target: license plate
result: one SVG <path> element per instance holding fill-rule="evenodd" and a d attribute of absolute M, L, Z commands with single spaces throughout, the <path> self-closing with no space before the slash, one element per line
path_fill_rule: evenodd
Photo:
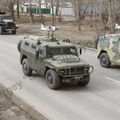
<path fill-rule="evenodd" d="M 77 80 L 79 80 L 83 77 L 73 77 Z"/>

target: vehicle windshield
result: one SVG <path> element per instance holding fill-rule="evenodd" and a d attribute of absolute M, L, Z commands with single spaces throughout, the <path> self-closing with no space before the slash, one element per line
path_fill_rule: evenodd
<path fill-rule="evenodd" d="M 55 48 L 51 47 L 47 47 L 47 58 L 50 58 L 57 55 L 74 55 L 78 57 L 78 55 L 77 48 L 75 47 L 53 47 Z"/>
<path fill-rule="evenodd" d="M 0 15 L 0 20 L 3 19 L 12 19 L 11 16 L 7 15 L 2 15 L 1 17 Z"/>

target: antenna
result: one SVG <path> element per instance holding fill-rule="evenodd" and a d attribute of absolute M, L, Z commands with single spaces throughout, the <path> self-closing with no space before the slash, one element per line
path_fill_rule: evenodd
<path fill-rule="evenodd" d="M 48 33 L 48 40 L 50 36 L 50 31 L 52 33 L 51 36 L 53 39 L 54 37 L 54 32 L 58 29 L 54 26 L 44 26 L 42 23 L 41 26 L 41 31 L 47 31 Z"/>

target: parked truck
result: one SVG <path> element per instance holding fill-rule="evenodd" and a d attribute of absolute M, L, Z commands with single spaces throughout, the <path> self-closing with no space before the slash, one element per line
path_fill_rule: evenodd
<path fill-rule="evenodd" d="M 9 33 L 16 34 L 16 30 L 17 28 L 15 23 L 11 17 L 11 16 L 5 13 L 3 14 L 4 13 L 0 13 L 0 34 L 2 35 L 6 33 Z"/>

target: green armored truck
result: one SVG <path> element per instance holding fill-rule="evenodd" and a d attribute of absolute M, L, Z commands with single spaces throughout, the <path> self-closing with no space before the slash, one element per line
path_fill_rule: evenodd
<path fill-rule="evenodd" d="M 80 85 L 82 86 L 86 86 L 89 82 L 90 78 L 90 75 L 93 71 L 93 67 L 86 63 L 81 59 L 80 59 L 78 50 L 75 45 L 72 44 L 67 42 L 59 41 L 58 41 L 54 38 L 49 39 L 45 37 L 40 37 L 36 38 L 24 37 L 18 44 L 18 49 L 20 53 L 20 62 L 22 66 L 23 73 L 28 76 L 30 76 L 34 70 L 36 72 L 40 75 L 45 77 L 47 81 L 47 84 L 50 89 L 55 89 L 59 88 L 60 84 L 63 82 L 67 82 L 71 81 L 76 82 Z M 81 48 L 80 51 L 81 53 Z"/>
<path fill-rule="evenodd" d="M 96 41 L 97 48 L 98 58 L 100 61 L 101 66 L 107 68 L 111 66 L 111 64 L 120 65 L 120 34 L 108 34 L 104 35 L 99 35 Z"/>
<path fill-rule="evenodd" d="M 0 12 L 0 34 L 2 35 L 6 33 L 10 33 L 9 32 L 13 34 L 16 34 L 16 30 L 17 28 L 15 23 L 11 17 L 10 15 L 3 13 L 5 14 L 1 14 Z"/>

